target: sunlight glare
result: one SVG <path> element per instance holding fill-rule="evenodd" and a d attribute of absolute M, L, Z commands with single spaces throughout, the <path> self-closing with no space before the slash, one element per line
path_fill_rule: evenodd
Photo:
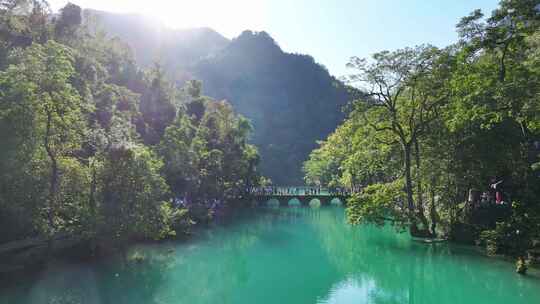
<path fill-rule="evenodd" d="M 74 3 L 84 8 L 91 8 L 118 13 L 129 14 L 133 13 L 147 16 L 168 27 L 179 29 L 183 28 L 208 27 L 215 29 L 219 29 L 219 32 L 230 38 L 239 34 L 244 30 L 248 29 L 253 30 L 263 30 L 266 26 L 266 19 L 264 14 L 266 3 L 262 1 L 238 0 L 221 1 L 211 0 L 179 0 L 175 1 L 165 0 L 156 0 L 151 2 L 138 0 L 75 0 Z M 53 9 L 57 10 L 63 7 L 67 2 L 63 0 L 52 0 L 51 2 Z"/>

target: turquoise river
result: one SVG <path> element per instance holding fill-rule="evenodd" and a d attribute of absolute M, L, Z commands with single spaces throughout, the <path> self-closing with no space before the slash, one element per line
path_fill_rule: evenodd
<path fill-rule="evenodd" d="M 85 264 L 56 260 L 40 273 L 14 279 L 0 287 L 0 304 L 80 304 L 84 303 L 101 304 L 203 304 L 325 303 L 430 303 L 468 303 L 513 304 L 540 303 L 540 276 L 533 270 L 529 276 L 516 275 L 513 263 L 484 256 L 472 248 L 443 243 L 429 245 L 414 241 L 405 233 L 400 234 L 389 228 L 382 229 L 370 226 L 352 227 L 345 223 L 343 207 L 304 208 L 264 208 L 246 212 L 232 221 L 196 231 L 188 241 L 133 246 L 127 254 L 127 261 L 118 257 Z"/>

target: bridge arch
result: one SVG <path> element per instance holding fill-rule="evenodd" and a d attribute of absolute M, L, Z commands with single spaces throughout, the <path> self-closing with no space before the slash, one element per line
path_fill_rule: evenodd
<path fill-rule="evenodd" d="M 262 202 L 258 201 L 260 200 L 255 199 L 251 199 L 250 203 L 249 201 L 249 206 L 254 207 L 258 207 L 262 205 Z"/>
<path fill-rule="evenodd" d="M 275 208 L 280 206 L 280 201 L 276 198 L 271 198 L 267 200 L 264 205 L 267 207 L 270 207 Z"/>
<path fill-rule="evenodd" d="M 287 205 L 287 206 L 292 207 L 297 207 L 302 205 L 301 201 L 297 198 L 292 198 L 288 200 Z"/>
<path fill-rule="evenodd" d="M 309 207 L 314 208 L 318 208 L 322 206 L 322 201 L 318 198 L 311 198 L 313 199 L 309 200 L 308 205 Z"/>
<path fill-rule="evenodd" d="M 344 205 L 344 203 L 341 198 L 336 197 L 330 200 L 330 205 L 340 206 Z"/>
<path fill-rule="evenodd" d="M 255 200 L 251 204 L 254 206 L 279 207 L 294 206 L 309 206 L 315 208 L 315 207 L 333 205 L 338 206 L 342 206 L 346 204 L 346 200 L 349 196 L 351 192 L 333 192 L 323 188 L 316 189 L 314 188 L 310 188 L 303 189 L 300 187 L 293 188 L 276 187 L 272 188 L 265 188 L 255 189 L 251 194 L 251 199 Z"/>

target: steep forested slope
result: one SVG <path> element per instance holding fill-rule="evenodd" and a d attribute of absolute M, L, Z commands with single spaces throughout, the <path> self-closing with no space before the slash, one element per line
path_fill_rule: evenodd
<path fill-rule="evenodd" d="M 210 96 L 234 100 L 234 105 L 239 112 L 252 119 L 256 130 L 252 141 L 260 148 L 262 159 L 262 171 L 272 177 L 274 181 L 284 183 L 300 182 L 301 164 L 318 140 L 329 134 L 342 119 L 341 107 L 347 102 L 347 94 L 345 88 L 311 57 L 306 55 L 284 53 L 270 36 L 264 32 L 258 33 L 247 31 L 232 41 L 230 45 L 218 54 L 203 61 L 196 66 L 195 75 L 202 79 Z"/>
<path fill-rule="evenodd" d="M 181 83 L 189 79 L 198 79 L 204 83 L 204 94 L 217 99 L 228 99 L 238 112 L 248 117 L 253 123 L 255 130 L 252 140 L 260 149 L 262 160 L 262 173 L 269 177 L 276 183 L 302 183 L 301 165 L 312 149 L 316 147 L 316 141 L 325 138 L 343 119 L 342 108 L 349 98 L 345 86 L 331 76 L 324 67 L 316 63 L 312 56 L 286 53 L 278 45 L 267 33 L 246 31 L 236 38 L 229 41 L 211 29 L 171 30 L 161 30 L 151 26 L 142 17 L 124 16 L 99 12 L 97 20 L 109 34 L 118 36 L 133 48 L 137 59 L 142 65 L 149 65 L 155 60 L 159 60 L 165 70 Z"/>

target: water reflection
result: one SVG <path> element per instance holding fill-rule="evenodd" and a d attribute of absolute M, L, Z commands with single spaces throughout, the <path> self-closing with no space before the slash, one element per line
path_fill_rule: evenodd
<path fill-rule="evenodd" d="M 330 207 L 312 208 L 279 208 L 275 207 L 242 214 L 240 219 L 211 228 L 198 230 L 190 241 L 135 246 L 126 253 L 127 259 L 116 257 L 93 265 L 53 264 L 37 278 L 26 277 L 14 284 L 13 288 L 0 290 L 0 303 L 20 304 L 47 303 L 147 304 L 206 303 L 320 303 L 540 303 L 540 283 L 533 278 L 513 275 L 511 263 L 481 257 L 468 249 L 443 244 L 427 245 L 414 242 L 405 234 L 398 234 L 390 228 L 362 227 L 351 227 L 344 224 L 343 209 Z"/>
<path fill-rule="evenodd" d="M 373 280 L 366 276 L 359 278 L 349 278 L 336 284 L 331 289 L 327 297 L 317 302 L 320 304 L 346 304 L 369 303 L 408 303 L 408 298 L 406 294 L 403 295 L 388 293 L 383 290 L 379 289 L 374 280 Z"/>
<path fill-rule="evenodd" d="M 370 226 L 355 228 L 343 226 L 341 217 L 325 216 L 319 219 L 319 224 L 313 225 L 330 260 L 344 279 L 334 285 L 325 299 L 318 303 L 484 303 L 488 298 L 490 303 L 532 303 L 531 298 L 540 299 L 540 295 L 537 289 L 540 285 L 535 277 L 528 278 L 514 275 L 511 263 L 484 257 L 468 248 L 454 246 L 447 244 L 436 244 L 428 245 L 414 242 L 405 234 L 396 234 L 389 226 L 382 229 Z"/>

